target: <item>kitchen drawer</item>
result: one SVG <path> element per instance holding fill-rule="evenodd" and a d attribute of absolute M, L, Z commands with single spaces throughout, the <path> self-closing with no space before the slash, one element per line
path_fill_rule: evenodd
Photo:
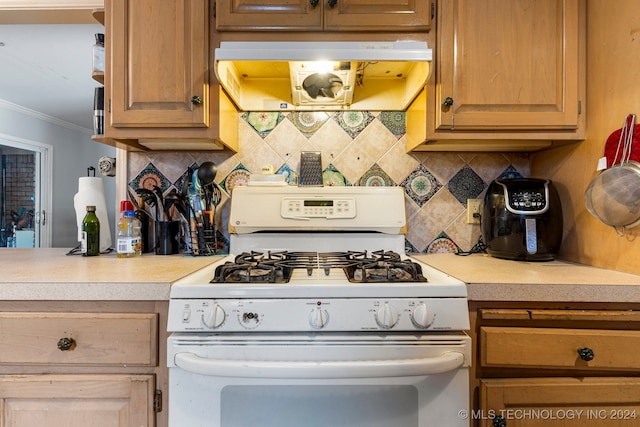
<path fill-rule="evenodd" d="M 640 347 L 640 331 L 595 329 L 541 328 L 513 327 L 485 327 L 480 327 L 480 346 L 481 366 L 487 367 L 536 368 L 580 370 L 588 369 L 605 370 L 640 370 L 640 360 L 637 356 L 637 351 Z M 581 348 L 587 353 L 591 351 L 593 356 L 592 360 L 583 360 L 578 352 Z"/>
<path fill-rule="evenodd" d="M 0 314 L 0 364 L 35 365 L 39 364 L 91 366 L 99 365 L 134 366 L 156 366 L 158 357 L 158 315 L 154 313 L 83 313 L 5 312 Z M 65 343 L 70 345 L 66 348 Z"/>

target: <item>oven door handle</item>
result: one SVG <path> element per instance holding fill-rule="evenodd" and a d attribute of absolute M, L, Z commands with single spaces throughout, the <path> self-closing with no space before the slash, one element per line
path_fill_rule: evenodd
<path fill-rule="evenodd" d="M 333 379 L 397 377 L 418 376 L 439 374 L 455 370 L 463 366 L 464 362 L 464 354 L 457 351 L 449 351 L 437 357 L 420 359 L 390 360 L 336 361 L 260 361 L 207 359 L 191 353 L 177 353 L 174 359 L 176 365 L 184 370 L 195 374 L 221 377 L 254 378 L 301 379 Z"/>

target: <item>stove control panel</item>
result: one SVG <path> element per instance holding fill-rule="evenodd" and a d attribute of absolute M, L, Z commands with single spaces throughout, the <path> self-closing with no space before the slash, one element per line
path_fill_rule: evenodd
<path fill-rule="evenodd" d="M 307 199 L 290 197 L 286 197 L 282 199 L 281 213 L 282 217 L 295 219 L 304 218 L 326 218 L 330 219 L 337 218 L 355 218 L 356 214 L 356 203 L 354 198 L 345 197 L 339 198 L 313 198 Z"/>
<path fill-rule="evenodd" d="M 319 299 L 171 299 L 169 309 L 168 332 L 300 332 L 329 331 L 333 332 L 350 331 L 432 331 L 465 330 L 469 328 L 467 302 L 466 298 L 361 298 L 357 299 L 343 298 Z"/>

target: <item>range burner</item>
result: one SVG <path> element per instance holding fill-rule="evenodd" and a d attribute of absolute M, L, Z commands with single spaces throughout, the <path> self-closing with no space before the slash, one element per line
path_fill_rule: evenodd
<path fill-rule="evenodd" d="M 244 252 L 236 256 L 234 261 L 229 261 L 217 267 L 211 283 L 271 283 L 280 284 L 289 282 L 294 269 L 306 269 L 308 276 L 312 275 L 314 270 L 324 270 L 325 276 L 329 276 L 331 269 L 339 268 L 343 270 L 350 283 L 422 282 L 428 281 L 423 275 L 420 265 L 408 259 L 403 260 L 397 252 L 379 250 L 373 252 L 369 255 L 367 251 L 327 252 L 290 252 L 286 251 L 272 252 Z"/>

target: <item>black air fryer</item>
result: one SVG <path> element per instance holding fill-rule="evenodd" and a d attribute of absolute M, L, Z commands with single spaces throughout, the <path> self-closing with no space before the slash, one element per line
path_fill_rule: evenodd
<path fill-rule="evenodd" d="M 517 178 L 519 179 L 498 179 L 492 182 L 486 192 L 481 220 L 482 235 L 489 254 L 499 258 L 530 261 L 551 261 L 558 254 L 562 238 L 563 226 L 562 210 L 559 195 L 550 180 Z"/>

